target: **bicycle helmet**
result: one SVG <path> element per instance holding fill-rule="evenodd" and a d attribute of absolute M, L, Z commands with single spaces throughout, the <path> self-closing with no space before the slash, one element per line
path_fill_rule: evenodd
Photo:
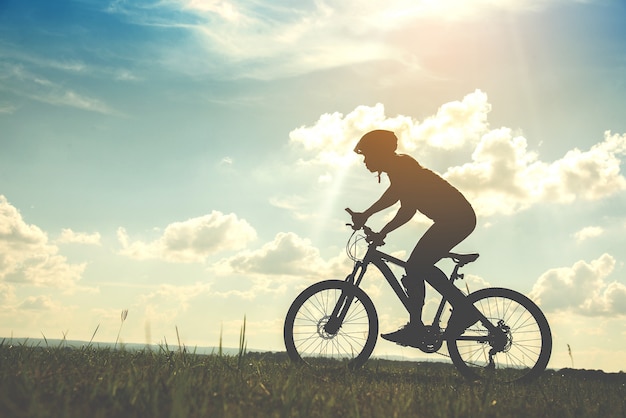
<path fill-rule="evenodd" d="M 380 129 L 366 133 L 361 139 L 354 149 L 357 154 L 365 154 L 372 151 L 378 154 L 391 154 L 395 152 L 398 147 L 398 139 L 393 132 Z"/>
<path fill-rule="evenodd" d="M 363 154 L 376 155 L 376 159 L 387 158 L 394 155 L 398 146 L 398 139 L 394 133 L 390 131 L 386 131 L 378 128 L 377 130 L 369 132 L 362 136 L 361 139 L 354 149 L 357 154 Z M 381 171 L 378 169 L 378 181 L 380 184 L 380 177 Z M 364 163 L 367 167 L 367 161 Z M 373 172 L 369 166 L 368 169 Z M 365 159 L 368 160 L 366 155 Z"/>
<path fill-rule="evenodd" d="M 364 135 L 353 150 L 358 154 L 364 154 L 370 152 L 374 152 L 378 154 L 391 154 L 395 152 L 397 148 L 397 144 L 398 140 L 396 136 L 392 131 L 384 130 L 374 130 Z"/>

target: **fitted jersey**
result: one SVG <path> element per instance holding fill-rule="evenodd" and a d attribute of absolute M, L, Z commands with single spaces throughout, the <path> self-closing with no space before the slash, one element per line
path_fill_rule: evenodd
<path fill-rule="evenodd" d="M 442 221 L 448 222 L 474 215 L 471 205 L 459 191 L 444 179 L 432 171 L 420 165 L 415 159 L 408 155 L 398 154 L 395 158 L 392 168 L 388 169 L 387 173 L 391 183 L 390 187 L 401 203 L 403 208 L 414 209 L 420 212 L 435 222 Z"/>

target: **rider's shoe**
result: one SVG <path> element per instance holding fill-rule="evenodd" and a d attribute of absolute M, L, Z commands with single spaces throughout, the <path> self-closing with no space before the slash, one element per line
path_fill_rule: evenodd
<path fill-rule="evenodd" d="M 381 334 L 381 337 L 387 340 L 403 346 L 409 346 L 419 348 L 423 345 L 423 339 L 425 332 L 425 326 L 422 324 L 415 324 L 410 322 L 396 331 L 389 333 Z"/>

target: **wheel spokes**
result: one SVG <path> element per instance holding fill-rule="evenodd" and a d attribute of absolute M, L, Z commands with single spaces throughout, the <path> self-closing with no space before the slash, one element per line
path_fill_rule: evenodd
<path fill-rule="evenodd" d="M 368 313 L 363 304 L 355 297 L 347 310 L 344 320 L 337 332 L 333 334 L 326 333 L 325 326 L 329 319 L 331 314 L 343 296 L 341 289 L 327 289 L 316 293 L 302 304 L 294 319 L 293 340 L 299 353 L 303 356 L 318 356 L 342 358 L 349 358 L 360 352 L 366 344 L 370 328 Z"/>

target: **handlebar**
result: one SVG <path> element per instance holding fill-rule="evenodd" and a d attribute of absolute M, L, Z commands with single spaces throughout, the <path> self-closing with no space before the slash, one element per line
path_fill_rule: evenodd
<path fill-rule="evenodd" d="M 368 243 L 373 244 L 377 246 L 381 246 L 385 244 L 384 241 L 376 242 L 375 236 L 378 235 L 369 227 L 363 224 L 360 228 L 353 224 L 347 223 L 346 225 L 351 227 L 355 231 L 362 229 L 365 234 L 365 238 Z M 349 208 L 345 208 L 346 212 L 348 212 L 352 217 L 356 213 Z"/>

